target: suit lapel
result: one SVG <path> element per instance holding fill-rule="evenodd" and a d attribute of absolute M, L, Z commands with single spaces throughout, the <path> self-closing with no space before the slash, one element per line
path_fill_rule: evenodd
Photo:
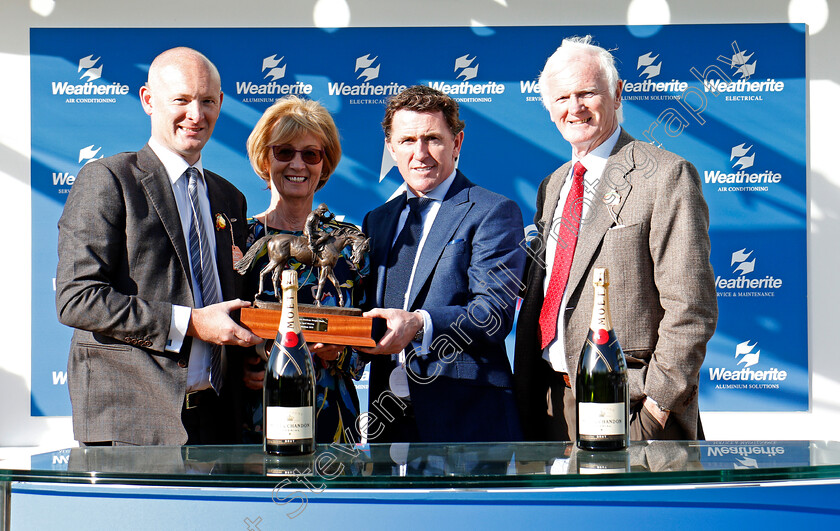
<path fill-rule="evenodd" d="M 217 176 L 205 169 L 204 174 L 207 187 L 212 220 L 215 228 L 217 214 L 223 214 L 228 224 L 224 230 L 217 229 L 214 231 L 216 240 L 216 261 L 222 292 L 222 300 L 229 300 L 235 297 L 235 288 L 233 274 L 233 264 L 232 249 L 233 243 L 231 230 L 231 210 L 226 200 L 226 196 L 221 189 Z"/>
<path fill-rule="evenodd" d="M 147 144 L 138 154 L 138 167 L 144 174 L 140 180 L 170 240 L 181 263 L 184 272 L 192 285 L 192 277 L 189 265 L 189 256 L 177 206 L 168 176 L 163 165 Z"/>
<path fill-rule="evenodd" d="M 401 211 L 405 208 L 406 202 L 405 193 L 387 203 L 370 217 L 367 229 L 373 235 L 382 231 L 381 236 L 372 238 L 372 246 L 370 252 L 370 262 L 377 267 L 376 276 L 377 280 L 375 301 L 377 307 L 383 307 L 385 282 L 387 275 L 387 260 L 391 245 L 396 235 L 396 228 Z"/>
<path fill-rule="evenodd" d="M 620 194 L 620 202 L 612 207 L 613 211 L 618 215 L 626 202 L 632 188 L 628 176 L 633 170 L 635 166 L 632 155 L 626 150 L 632 150 L 632 146 L 627 146 L 634 139 L 623 130 L 611 153 L 604 171 L 597 185 L 595 195 L 586 219 L 582 223 L 569 276 L 567 287 L 576 287 L 588 280 L 582 277 L 589 268 L 590 264 L 606 233 L 614 223 L 609 211 L 610 207 L 605 204 L 603 198 L 608 191 L 615 190 Z"/>
<path fill-rule="evenodd" d="M 555 171 L 551 176 L 546 188 L 545 204 L 551 207 L 543 209 L 543 213 L 542 218 L 543 226 L 542 230 L 543 240 L 547 244 L 554 241 L 555 237 L 550 235 L 551 228 L 556 209 L 558 206 L 561 190 L 570 171 L 571 162 L 567 162 Z M 543 251 L 543 258 L 546 256 Z"/>
<path fill-rule="evenodd" d="M 464 175 L 458 171 L 438 211 L 433 224 L 424 242 L 412 281 L 412 286 L 407 306 L 409 310 L 413 307 L 418 294 L 429 278 L 445 248 L 473 205 L 469 200 L 469 183 Z"/>

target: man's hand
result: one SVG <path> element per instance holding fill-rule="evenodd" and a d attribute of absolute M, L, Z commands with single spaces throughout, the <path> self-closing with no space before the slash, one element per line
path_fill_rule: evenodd
<path fill-rule="evenodd" d="M 643 405 L 654 418 L 658 421 L 660 425 L 664 428 L 668 418 L 670 412 L 661 410 L 653 401 L 646 396 Z"/>
<path fill-rule="evenodd" d="M 187 335 L 200 339 L 206 342 L 221 345 L 237 345 L 243 347 L 253 346 L 263 340 L 249 330 L 237 324 L 229 315 L 232 311 L 251 306 L 249 302 L 236 299 L 215 304 L 202 308 L 196 308 L 192 309 Z"/>
<path fill-rule="evenodd" d="M 378 317 L 386 319 L 387 330 L 376 346 L 366 348 L 356 347 L 356 350 L 370 354 L 381 354 L 388 355 L 398 353 L 406 348 L 420 329 L 424 326 L 423 318 L 420 314 L 396 309 L 388 309 L 376 308 L 364 313 L 363 317 Z"/>

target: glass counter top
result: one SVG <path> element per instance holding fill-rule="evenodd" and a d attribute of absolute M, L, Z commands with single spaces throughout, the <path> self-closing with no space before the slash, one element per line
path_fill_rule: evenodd
<path fill-rule="evenodd" d="M 0 482 L 41 482 L 170 486 L 275 488 L 290 487 L 360 489 L 455 489 L 532 488 L 640 485 L 670 485 L 840 478 L 840 443 L 824 441 L 634 441 L 626 451 L 596 453 L 577 450 L 573 443 L 370 444 L 362 445 L 318 445 L 315 454 L 298 457 L 277 457 L 264 455 L 261 445 L 221 446 L 98 447 L 74 448 L 30 456 L 30 464 L 0 460 Z"/>

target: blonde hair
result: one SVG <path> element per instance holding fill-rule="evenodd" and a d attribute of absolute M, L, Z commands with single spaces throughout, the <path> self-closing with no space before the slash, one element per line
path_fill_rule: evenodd
<path fill-rule="evenodd" d="M 247 139 L 247 151 L 253 169 L 264 181 L 269 182 L 270 178 L 268 170 L 270 166 L 270 146 L 288 143 L 295 139 L 310 133 L 321 141 L 324 153 L 322 172 L 316 191 L 325 185 L 337 166 L 341 157 L 341 149 L 338 131 L 330 114 L 319 102 L 290 95 L 279 100 L 266 110 Z"/>

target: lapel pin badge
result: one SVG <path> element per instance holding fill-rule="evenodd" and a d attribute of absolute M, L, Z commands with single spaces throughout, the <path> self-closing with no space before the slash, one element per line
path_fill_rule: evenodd
<path fill-rule="evenodd" d="M 620 194 L 614 189 L 609 191 L 604 195 L 603 199 L 604 203 L 608 206 L 608 211 L 614 223 L 614 226 L 621 226 L 621 224 L 617 214 L 614 209 L 620 204 L 621 198 Z"/>
<path fill-rule="evenodd" d="M 240 248 L 235 244 L 232 224 L 236 219 L 231 219 L 229 223 L 226 214 L 222 213 L 217 213 L 215 216 L 215 227 L 217 231 L 229 228 L 231 234 L 232 252 L 232 259 L 234 264 L 243 258 L 243 254 Z"/>
<path fill-rule="evenodd" d="M 620 202 L 621 198 L 620 194 L 614 189 L 609 191 L 604 195 L 603 200 L 606 205 L 611 206 L 617 205 Z"/>

